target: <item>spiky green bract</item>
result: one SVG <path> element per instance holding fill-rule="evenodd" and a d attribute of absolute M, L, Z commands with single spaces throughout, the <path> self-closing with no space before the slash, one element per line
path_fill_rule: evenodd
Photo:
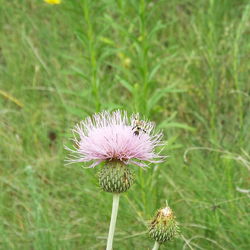
<path fill-rule="evenodd" d="M 102 189 L 107 192 L 115 193 L 119 193 L 126 192 L 131 186 L 134 182 L 134 175 L 132 171 L 123 163 L 119 161 L 110 161 L 112 162 L 107 162 L 103 167 L 99 173 L 99 183 Z"/>
<path fill-rule="evenodd" d="M 178 234 L 179 230 L 179 228 L 172 210 L 168 207 L 166 207 L 159 210 L 158 211 L 155 217 L 151 223 L 149 227 L 149 234 L 151 238 L 160 243 L 163 243 L 171 240 Z"/>

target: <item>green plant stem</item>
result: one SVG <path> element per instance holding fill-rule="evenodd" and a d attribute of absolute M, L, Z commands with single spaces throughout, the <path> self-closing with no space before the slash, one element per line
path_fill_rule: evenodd
<path fill-rule="evenodd" d="M 158 250 L 160 246 L 160 245 L 156 240 L 154 246 L 152 250 Z"/>
<path fill-rule="evenodd" d="M 113 200 L 112 211 L 110 224 L 108 238 L 107 242 L 107 246 L 106 250 L 112 250 L 113 239 L 115 230 L 116 220 L 118 211 L 119 203 L 120 194 L 114 194 L 113 196 Z"/>

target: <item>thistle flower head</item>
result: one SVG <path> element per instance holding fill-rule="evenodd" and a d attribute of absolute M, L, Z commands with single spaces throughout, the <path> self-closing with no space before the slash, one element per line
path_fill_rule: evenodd
<path fill-rule="evenodd" d="M 128 119 L 127 113 L 117 110 L 118 111 L 110 112 L 104 111 L 87 118 L 74 127 L 73 131 L 74 137 L 73 141 L 75 145 L 73 149 L 65 148 L 71 152 L 71 155 L 67 163 L 80 162 L 93 162 L 89 167 L 93 167 L 104 161 L 117 161 L 121 163 L 127 164 L 131 163 L 143 167 L 147 166 L 147 163 L 154 163 L 161 162 L 163 157 L 158 155 L 155 151 L 155 149 L 159 144 L 162 137 L 162 133 L 154 133 L 154 124 L 150 122 L 140 121 L 138 115 L 133 115 Z"/>
<path fill-rule="evenodd" d="M 157 241 L 157 242 L 162 243 L 172 240 L 179 232 L 179 228 L 177 223 L 175 219 L 175 216 L 171 208 L 167 206 L 167 207 L 158 210 L 157 214 L 156 215 L 150 224 L 149 229 L 149 233 L 151 237 L 152 238 Z"/>

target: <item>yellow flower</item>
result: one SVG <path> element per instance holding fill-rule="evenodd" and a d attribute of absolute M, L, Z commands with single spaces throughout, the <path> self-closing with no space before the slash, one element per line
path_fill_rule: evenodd
<path fill-rule="evenodd" d="M 122 65 L 126 68 L 130 68 L 131 64 L 131 59 L 125 55 L 121 52 L 119 53 L 118 54 L 119 59 L 120 58 Z"/>
<path fill-rule="evenodd" d="M 131 63 L 131 59 L 129 57 L 125 57 L 127 58 L 124 58 L 123 63 L 124 67 L 129 68 L 130 68 Z"/>
<path fill-rule="evenodd" d="M 46 3 L 51 4 L 60 4 L 61 2 L 61 0 L 44 0 Z"/>

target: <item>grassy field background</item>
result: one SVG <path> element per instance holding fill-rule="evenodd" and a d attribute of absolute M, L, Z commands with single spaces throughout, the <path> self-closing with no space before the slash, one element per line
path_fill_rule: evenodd
<path fill-rule="evenodd" d="M 249 249 L 249 220 L 250 118 L 250 98 L 249 65 L 250 43 L 249 35 L 250 19 L 250 5 L 248 0 L 195 1 L 187 0 L 151 1 L 139 0 L 64 1 L 59 5 L 50 5 L 38 0 L 21 0 L 15 1 L 1 0 L 0 79 L 0 249 L 105 249 L 113 195 L 100 191 L 97 179 L 98 166 L 94 169 L 83 169 L 81 163 L 64 167 L 64 160 L 67 154 L 63 145 L 70 145 L 71 129 L 75 123 L 100 110 L 126 109 L 129 113 L 138 112 L 156 122 L 158 129 L 162 129 L 167 143 L 163 153 L 170 156 L 166 162 L 145 171 L 131 165 L 137 176 L 136 183 L 121 199 L 114 245 L 114 249 L 152 249 L 153 241 L 147 236 L 147 224 L 157 209 L 165 205 L 166 200 L 175 212 L 181 228 L 182 236 L 160 249 Z"/>

